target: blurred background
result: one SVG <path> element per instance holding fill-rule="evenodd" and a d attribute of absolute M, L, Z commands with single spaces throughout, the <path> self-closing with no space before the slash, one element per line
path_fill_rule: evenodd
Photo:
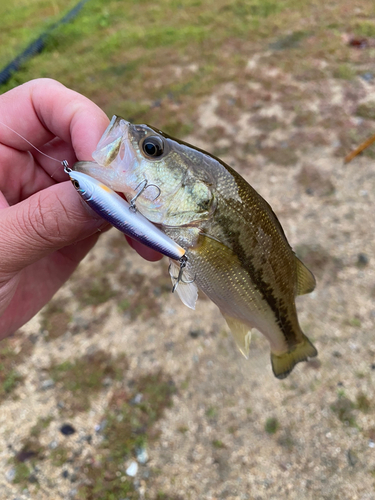
<path fill-rule="evenodd" d="M 76 0 L 15 0 L 0 4 L 0 69 L 9 66 L 29 45 L 39 39 L 35 56 L 25 61 L 0 88 L 2 93 L 33 78 L 52 77 L 96 102 L 110 116 L 115 113 L 134 123 L 148 123 L 217 155 L 238 171 L 271 205 L 282 223 L 290 243 L 318 280 L 315 292 L 297 299 L 301 327 L 319 349 L 319 358 L 298 365 L 284 382 L 273 378 L 267 341 L 260 335 L 253 336 L 249 360 L 243 359 L 216 307 L 202 296 L 195 311 L 187 310 L 171 292 L 167 260 L 152 264 L 142 260 L 115 230 L 105 234 L 71 279 L 31 322 L 0 345 L 0 489 L 2 498 L 119 500 L 252 499 L 375 499 L 375 271 L 373 250 L 375 186 L 374 145 L 346 166 L 343 161 L 345 155 L 375 132 L 375 6 L 373 0 L 228 0 L 204 1 L 90 0 L 77 4 Z"/>

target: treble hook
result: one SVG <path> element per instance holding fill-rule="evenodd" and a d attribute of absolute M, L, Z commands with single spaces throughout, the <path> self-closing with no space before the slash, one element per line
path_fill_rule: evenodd
<path fill-rule="evenodd" d="M 150 187 L 154 187 L 158 190 L 158 194 L 157 195 L 152 201 L 154 201 L 159 197 L 161 193 L 161 189 L 157 186 L 154 184 L 148 184 L 148 180 L 144 179 L 135 189 L 136 190 L 143 184 L 142 188 L 140 190 L 130 201 L 130 206 L 129 208 L 134 211 L 138 210 L 137 209 L 135 203 L 136 201 L 139 197 L 146 189 Z"/>
<path fill-rule="evenodd" d="M 180 266 L 179 272 L 177 277 L 172 276 L 174 277 L 172 278 L 177 280 L 175 284 L 173 285 L 172 289 L 172 293 L 174 293 L 178 286 L 180 282 L 184 284 L 188 284 L 192 283 L 196 280 L 196 276 L 195 275 L 194 279 L 190 280 L 187 281 L 183 279 L 183 273 L 185 268 L 187 264 L 187 258 L 184 254 L 179 260 Z M 171 267 L 171 263 L 169 266 L 169 271 Z"/>

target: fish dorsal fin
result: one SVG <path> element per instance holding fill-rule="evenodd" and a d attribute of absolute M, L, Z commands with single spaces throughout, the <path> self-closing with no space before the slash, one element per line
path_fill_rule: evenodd
<path fill-rule="evenodd" d="M 246 324 L 237 319 L 222 313 L 230 329 L 238 347 L 241 353 L 247 358 L 249 354 L 251 337 L 251 328 Z"/>
<path fill-rule="evenodd" d="M 195 306 L 198 296 L 198 289 L 195 283 L 187 272 L 188 271 L 184 271 L 182 278 L 175 291 L 183 303 L 185 305 L 190 308 L 194 310 Z M 175 284 L 180 270 L 180 266 L 177 262 L 170 259 L 170 263 L 169 272 L 173 285 Z"/>
<path fill-rule="evenodd" d="M 297 273 L 297 295 L 301 295 L 306 294 L 311 292 L 315 289 L 316 283 L 315 278 L 311 271 L 306 267 L 299 258 L 295 256 L 296 261 Z"/>

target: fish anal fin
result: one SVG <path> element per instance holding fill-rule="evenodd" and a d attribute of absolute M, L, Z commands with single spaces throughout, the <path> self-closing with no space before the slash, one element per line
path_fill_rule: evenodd
<path fill-rule="evenodd" d="M 271 361 L 273 372 L 276 377 L 280 379 L 286 378 L 293 369 L 296 364 L 302 361 L 307 361 L 309 358 L 317 356 L 318 353 L 316 349 L 313 345 L 305 335 L 303 335 L 303 340 L 298 344 L 293 349 L 286 353 L 279 355 L 271 352 Z"/>
<path fill-rule="evenodd" d="M 222 313 L 224 317 L 240 351 L 247 359 L 248 357 L 250 348 L 251 334 L 251 329 L 248 324 L 246 324 L 237 319 Z"/>
<path fill-rule="evenodd" d="M 302 262 L 298 257 L 295 257 L 296 261 L 297 273 L 297 295 L 303 295 L 311 292 L 315 289 L 316 283 L 315 278 L 313 274 Z"/>

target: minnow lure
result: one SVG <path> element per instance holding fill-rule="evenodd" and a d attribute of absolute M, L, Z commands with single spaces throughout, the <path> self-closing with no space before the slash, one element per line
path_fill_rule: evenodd
<path fill-rule="evenodd" d="M 109 187 L 86 174 L 74 171 L 65 165 L 65 172 L 68 174 L 73 185 L 86 203 L 99 215 L 123 233 L 174 260 L 183 262 L 185 250 L 165 234 L 136 210 L 134 205 L 130 204 Z"/>

